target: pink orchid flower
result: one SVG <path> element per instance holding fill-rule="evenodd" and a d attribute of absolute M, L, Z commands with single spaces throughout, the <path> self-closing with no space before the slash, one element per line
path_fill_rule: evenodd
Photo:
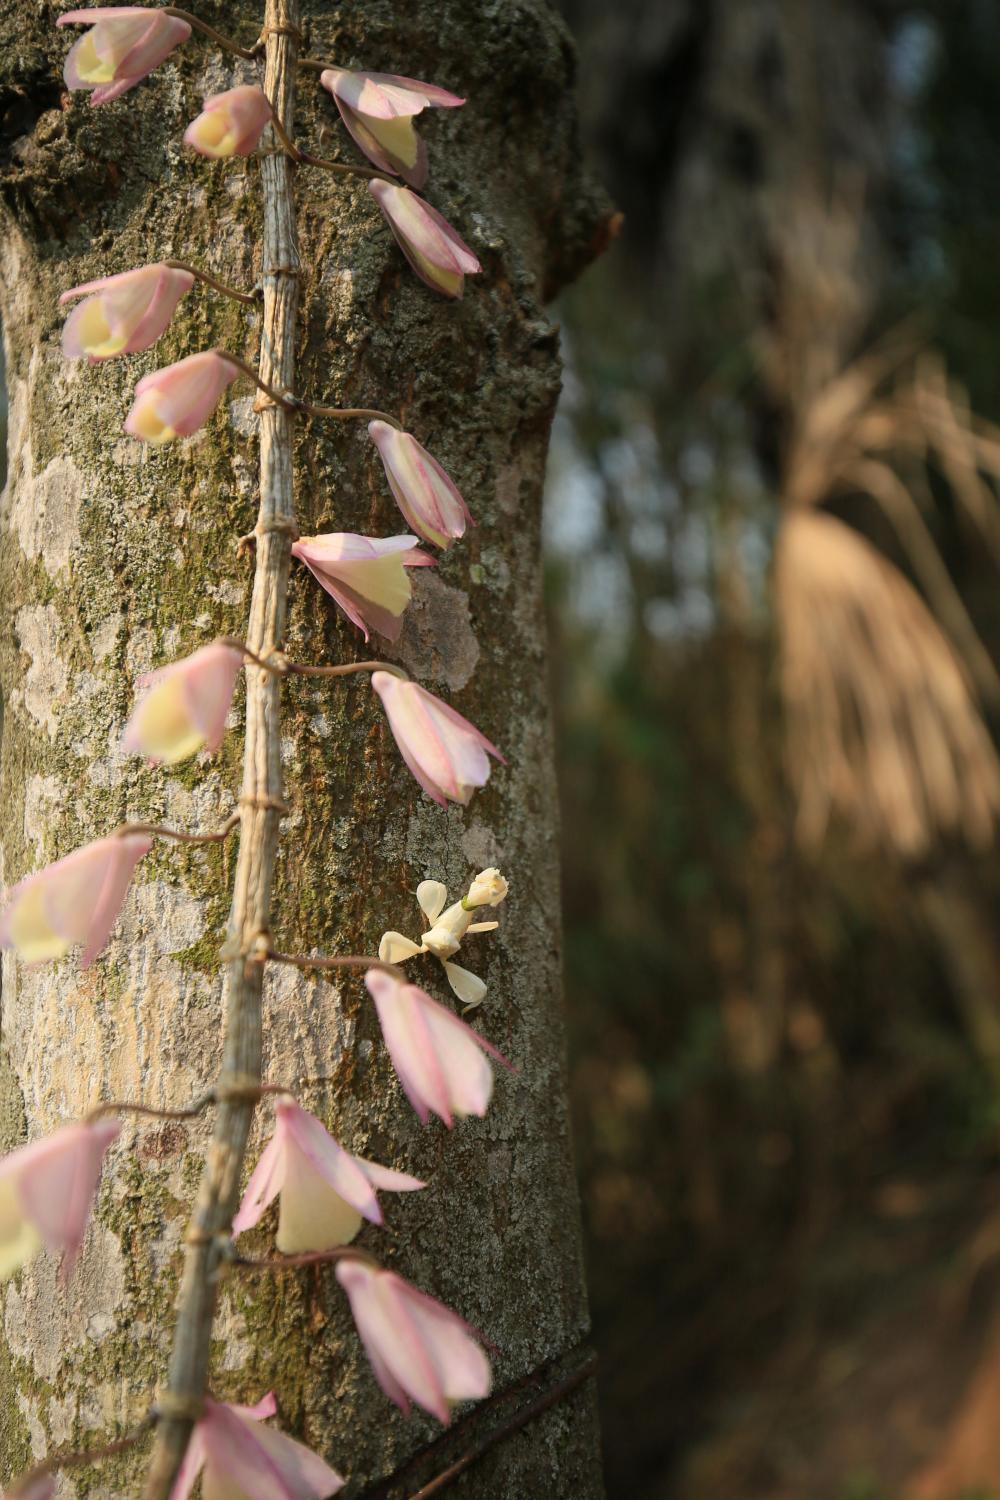
<path fill-rule="evenodd" d="M 402 616 L 413 594 L 406 570 L 411 567 L 435 565 L 434 559 L 417 548 L 417 536 L 402 536 L 380 539 L 349 533 L 332 533 L 301 538 L 292 545 L 292 553 L 305 565 L 353 623 L 369 638 L 369 627 L 390 641 L 398 640 L 402 623 Z"/>
<path fill-rule="evenodd" d="M 180 660 L 139 678 L 136 686 L 151 689 L 133 711 L 123 733 L 122 748 L 127 752 L 142 754 L 155 764 L 175 764 L 204 747 L 215 753 L 221 743 L 237 677 L 243 665 L 243 653 L 239 648 L 215 641 Z"/>
<path fill-rule="evenodd" d="M 336 1276 L 347 1293 L 356 1325 L 378 1383 L 385 1395 L 408 1415 L 413 1400 L 445 1425 L 449 1424 L 452 1404 L 487 1397 L 491 1388 L 491 1370 L 477 1331 L 442 1303 L 420 1291 L 393 1272 L 377 1268 L 359 1259 L 347 1258 L 336 1264 Z"/>
<path fill-rule="evenodd" d="M 293 1500 L 326 1500 L 341 1489 L 345 1481 L 309 1448 L 278 1431 L 260 1425 L 262 1420 L 276 1414 L 276 1401 L 272 1392 L 251 1408 L 206 1400 L 203 1414 L 195 1426 L 169 1500 L 188 1500 L 199 1474 L 203 1472 L 202 1495 L 211 1500 Z"/>
<path fill-rule="evenodd" d="M 185 143 L 201 154 L 216 159 L 250 155 L 257 147 L 265 129 L 272 118 L 272 108 L 262 89 L 255 85 L 243 85 L 206 99 L 202 113 L 187 127 L 183 138 Z"/>
<path fill-rule="evenodd" d="M 68 1275 L 81 1247 L 95 1196 L 105 1153 L 122 1128 L 117 1120 L 101 1119 L 68 1125 L 37 1142 L 21 1148 L 0 1160 L 0 1278 L 6 1279 L 43 1249 L 64 1255 L 63 1275 Z"/>
<path fill-rule="evenodd" d="M 144 834 L 123 834 L 94 841 L 15 884 L 0 915 L 0 948 L 14 948 L 23 961 L 31 963 L 60 958 L 75 944 L 83 944 L 82 967 L 86 968 L 104 947 L 120 910 L 136 864 L 151 848 L 152 838 Z"/>
<path fill-rule="evenodd" d="M 375 1189 L 410 1192 L 426 1185 L 413 1177 L 350 1154 L 329 1134 L 320 1121 L 293 1101 L 282 1099 L 276 1106 L 275 1130 L 252 1175 L 232 1227 L 236 1235 L 256 1225 L 274 1198 L 281 1195 L 276 1245 L 280 1252 L 289 1254 L 328 1249 L 349 1243 L 360 1229 L 363 1218 L 380 1225 L 383 1220 Z"/>
<path fill-rule="evenodd" d="M 406 521 L 421 538 L 442 549 L 450 547 L 452 540 L 462 537 L 468 524 L 474 523 L 465 501 L 456 486 L 438 462 L 409 433 L 401 431 L 380 420 L 374 420 L 368 424 L 368 432 L 380 455 L 391 490 Z"/>
<path fill-rule="evenodd" d="M 450 224 L 424 200 L 407 188 L 399 187 L 379 179 L 371 179 L 368 186 L 404 254 L 419 277 L 433 289 L 450 298 L 459 298 L 463 295 L 465 274 L 479 273 L 482 269 L 476 257 Z"/>
<path fill-rule="evenodd" d="M 463 105 L 465 100 L 441 88 L 416 80 L 395 75 L 330 68 L 321 73 L 320 82 L 331 94 L 348 131 L 360 148 L 377 167 L 400 176 L 413 187 L 422 187 L 427 178 L 427 156 L 425 144 L 414 129 L 413 118 L 427 108 L 451 108 Z"/>
<path fill-rule="evenodd" d="M 91 90 L 91 104 L 96 106 L 113 100 L 138 83 L 162 62 L 175 47 L 187 40 L 191 33 L 191 26 L 181 18 L 168 16 L 158 9 L 141 7 L 96 7 L 68 12 L 57 18 L 57 25 L 86 25 L 89 29 L 73 46 L 65 61 L 64 78 L 69 90 Z"/>
<path fill-rule="evenodd" d="M 159 446 L 180 436 L 189 436 L 205 423 L 224 391 L 240 374 L 239 368 L 217 351 L 213 350 L 192 355 L 178 362 L 147 374 L 136 385 L 134 402 L 125 423 L 125 431 L 137 439 Z"/>
<path fill-rule="evenodd" d="M 443 807 L 449 799 L 466 805 L 474 790 L 485 785 L 490 773 L 488 754 L 505 764 L 502 753 L 469 722 L 443 702 L 417 684 L 382 670 L 372 673 L 371 684 L 381 700 L 398 747 L 409 769 L 426 792 Z"/>
<path fill-rule="evenodd" d="M 188 272 L 157 263 L 149 266 L 88 282 L 63 293 L 60 298 L 60 306 L 77 297 L 85 298 L 70 314 L 63 329 L 62 345 L 64 356 L 73 359 L 86 356 L 92 365 L 120 354 L 130 354 L 151 347 L 166 329 L 180 299 L 193 285 L 194 277 Z"/>
<path fill-rule="evenodd" d="M 476 1031 L 420 989 L 383 970 L 369 969 L 364 981 L 374 1001 L 387 1048 L 406 1096 L 424 1125 L 433 1111 L 451 1129 L 455 1117 L 484 1116 L 492 1094 L 493 1072 L 485 1052 L 513 1072 L 510 1062 Z"/>

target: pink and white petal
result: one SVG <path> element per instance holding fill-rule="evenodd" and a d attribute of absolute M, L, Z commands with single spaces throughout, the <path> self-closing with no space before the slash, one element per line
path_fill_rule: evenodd
<path fill-rule="evenodd" d="M 337 1265 L 336 1274 L 348 1294 L 358 1331 L 379 1378 L 372 1353 L 377 1353 L 383 1371 L 397 1390 L 401 1390 L 446 1424 L 448 1419 L 448 1408 L 436 1366 L 417 1336 L 406 1306 L 405 1283 L 392 1273 L 375 1270 L 356 1261 L 346 1259 Z"/>
<path fill-rule="evenodd" d="M 285 1175 L 285 1133 L 276 1126 L 275 1132 L 262 1153 L 249 1179 L 238 1210 L 232 1222 L 232 1234 L 237 1235 L 255 1226 L 259 1221 L 270 1204 L 281 1191 Z"/>
<path fill-rule="evenodd" d="M 426 1183 L 409 1175 L 356 1156 L 353 1159 L 375 1189 L 395 1192 L 420 1190 L 425 1187 Z"/>
<path fill-rule="evenodd" d="M 328 1186 L 351 1207 L 373 1222 L 381 1222 L 381 1216 L 371 1183 L 359 1164 L 330 1134 L 318 1119 L 296 1105 L 284 1102 L 279 1107 L 284 1115 L 290 1150 L 297 1150 Z"/>
<path fill-rule="evenodd" d="M 323 1500 L 338 1493 L 346 1481 L 317 1454 L 303 1444 L 274 1429 L 262 1427 L 253 1434 L 280 1474 L 294 1500 Z"/>
<path fill-rule="evenodd" d="M 503 764 L 507 764 L 505 757 L 478 729 L 443 700 L 434 697 L 433 702 L 434 710 L 453 725 L 470 733 L 486 751 Z"/>
<path fill-rule="evenodd" d="M 102 1120 L 93 1125 L 79 1124 L 65 1127 L 37 1144 L 30 1155 L 21 1153 L 16 1174 L 19 1198 L 25 1212 L 50 1252 L 65 1251 L 68 1273 L 85 1234 L 105 1154 L 121 1127 L 118 1120 Z"/>
<path fill-rule="evenodd" d="M 422 1123 L 426 1124 L 432 1109 L 450 1129 L 453 1123 L 447 1082 L 433 1046 L 421 1003 L 422 993 L 417 987 L 403 984 L 384 972 L 369 970 L 365 976 L 365 983 L 374 1000 L 385 1042 L 402 1087 Z"/>
<path fill-rule="evenodd" d="M 458 1116 L 474 1115 L 481 1117 L 485 1115 L 493 1090 L 493 1070 L 480 1048 L 478 1034 L 443 1006 L 424 994 L 422 1007 L 425 1024 L 430 1035 L 430 1042 L 446 1080 L 449 1102 Z"/>
<path fill-rule="evenodd" d="M 402 94 L 417 95 L 421 102 L 421 107 L 453 108 L 465 104 L 465 99 L 441 87 L 404 76 L 370 72 L 360 76 L 381 87 L 395 100 Z M 372 113 L 365 103 L 364 112 Z M 356 104 L 355 108 L 362 108 L 361 104 Z"/>
<path fill-rule="evenodd" d="M 152 838 L 145 835 L 131 834 L 113 838 L 118 847 L 108 864 L 97 903 L 92 916 L 81 960 L 81 966 L 86 969 L 104 947 L 117 919 L 137 863 L 152 847 Z"/>
<path fill-rule="evenodd" d="M 281 1470 L 261 1443 L 256 1423 L 245 1419 L 228 1406 L 213 1402 L 201 1423 L 205 1453 L 202 1486 L 203 1500 L 231 1500 L 238 1494 L 242 1500 L 301 1500 L 286 1482 Z"/>
<path fill-rule="evenodd" d="M 201 1421 L 194 1426 L 181 1464 L 170 1493 L 170 1500 L 188 1500 L 203 1466 L 205 1461 L 205 1452 L 201 1429 Z"/>
<path fill-rule="evenodd" d="M 492 1374 L 489 1361 L 479 1342 L 477 1333 L 467 1322 L 439 1301 L 407 1284 L 407 1308 L 421 1338 L 435 1363 L 442 1386 L 450 1402 L 479 1399 L 489 1395 L 492 1384 Z"/>
<path fill-rule="evenodd" d="M 212 643 L 195 652 L 186 660 L 184 676 L 185 695 L 195 724 L 204 736 L 207 749 L 212 752 L 218 750 L 223 737 L 237 677 L 243 666 L 244 656 L 240 649 L 219 643 Z"/>

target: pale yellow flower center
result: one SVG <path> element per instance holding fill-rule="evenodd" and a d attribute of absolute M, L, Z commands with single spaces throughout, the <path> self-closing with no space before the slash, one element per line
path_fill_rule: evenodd
<path fill-rule="evenodd" d="M 108 357 L 121 351 L 127 342 L 127 336 L 120 334 L 113 334 L 107 320 L 99 297 L 92 297 L 84 302 L 77 324 L 81 345 L 86 353 L 99 358 Z"/>
<path fill-rule="evenodd" d="M 10 933 L 13 944 L 22 959 L 30 963 L 58 958 L 64 955 L 72 944 L 53 929 L 45 904 L 43 887 L 38 883 L 27 888 L 18 898 L 10 917 Z"/>
<path fill-rule="evenodd" d="M 218 158 L 228 157 L 234 154 L 237 138 L 223 109 L 208 111 L 198 118 L 191 127 L 192 144 L 208 155 Z"/>
<path fill-rule="evenodd" d="M 25 1218 L 15 1183 L 10 1179 L 0 1179 L 0 1279 L 8 1278 L 43 1248 L 43 1242 L 36 1229 Z"/>
<path fill-rule="evenodd" d="M 408 167 L 412 167 L 416 162 L 418 154 L 418 140 L 411 115 L 387 120 L 364 116 L 365 124 L 378 143 L 393 157 Z"/>
<path fill-rule="evenodd" d="M 116 64 L 114 57 L 102 57 L 98 54 L 94 40 L 94 34 L 91 30 L 84 36 L 75 60 L 80 77 L 88 83 L 99 84 L 108 83 L 114 81 Z"/>
<path fill-rule="evenodd" d="M 156 685 L 138 707 L 135 718 L 135 725 L 140 747 L 143 753 L 166 764 L 173 764 L 186 758 L 201 748 L 204 743 L 204 734 L 193 722 L 181 685 L 177 680 L 168 679 Z"/>
<path fill-rule="evenodd" d="M 159 413 L 159 397 L 155 389 L 144 393 L 137 399 L 133 412 L 133 424 L 136 434 L 144 440 L 154 445 L 160 445 L 175 439 L 178 434 L 163 421 Z"/>
<path fill-rule="evenodd" d="M 276 1247 L 283 1253 L 299 1253 L 330 1248 L 351 1242 L 361 1226 L 362 1216 L 333 1190 L 298 1151 L 290 1151 L 285 1179 L 281 1192 Z"/>

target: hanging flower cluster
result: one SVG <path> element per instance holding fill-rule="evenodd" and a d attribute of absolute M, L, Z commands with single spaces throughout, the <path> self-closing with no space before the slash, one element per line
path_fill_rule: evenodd
<path fill-rule="evenodd" d="M 379 1195 L 422 1191 L 427 1185 L 407 1173 L 353 1154 L 282 1085 L 224 1077 L 183 1118 L 229 1100 L 251 1112 L 265 1094 L 276 1094 L 273 1134 L 249 1176 L 241 1203 L 224 1214 L 221 1234 L 189 1238 L 198 1275 L 214 1275 L 206 1245 L 236 1268 L 267 1269 L 328 1258 L 346 1295 L 378 1385 L 406 1413 L 414 1402 L 445 1424 L 455 1403 L 487 1396 L 492 1382 L 485 1337 L 441 1303 L 351 1246 L 364 1223 L 383 1224 Z M 239 354 L 213 347 L 151 372 L 137 382 L 124 431 L 152 448 L 191 436 L 206 424 L 230 384 L 249 377 L 289 416 L 363 420 L 410 533 L 379 538 L 341 532 L 285 539 L 289 550 L 358 630 L 396 642 L 412 593 L 411 570 L 435 564 L 420 542 L 445 550 L 462 537 L 473 516 L 455 483 L 416 438 L 384 411 L 312 405 L 284 383 L 269 384 Z M 275 641 L 257 645 L 226 636 L 137 679 L 138 697 L 124 729 L 121 748 L 155 766 L 170 766 L 222 744 L 238 677 L 248 668 L 248 704 L 253 684 L 299 672 L 333 679 L 365 671 L 406 766 L 434 802 L 466 804 L 503 755 L 475 726 L 391 663 L 298 664 Z M 376 169 L 316 157 L 299 148 L 262 87 L 246 83 L 211 96 L 183 134 L 188 148 L 215 161 L 254 154 L 268 133 L 291 160 L 344 176 L 360 176 L 418 277 L 447 298 L 457 298 L 480 263 L 452 226 L 416 192 L 428 179 L 428 150 L 414 123 L 425 110 L 458 108 L 465 101 L 439 86 L 387 73 L 356 71 L 306 60 L 335 104 L 348 134 Z M 482 981 L 450 960 L 467 937 L 499 925 L 473 919 L 480 908 L 500 906 L 509 888 L 498 870 L 488 868 L 451 907 L 440 881 L 421 882 L 417 902 L 429 925 L 418 942 L 386 932 L 376 956 L 301 960 L 272 949 L 266 909 L 258 937 L 232 957 L 229 1004 L 235 1007 L 253 969 L 271 962 L 361 969 L 402 1089 L 423 1124 L 434 1114 L 449 1128 L 465 1116 L 484 1116 L 494 1087 L 493 1061 L 511 1067 L 491 1043 L 402 973 L 397 964 L 425 951 L 437 957 L 454 992 L 471 1008 L 486 994 Z M 97 958 L 112 933 L 134 870 L 157 837 L 195 843 L 220 839 L 242 824 L 240 859 L 256 837 L 244 810 L 282 811 L 274 797 L 243 795 L 239 810 L 218 830 L 203 834 L 132 822 L 27 876 L 9 890 L 0 914 L 0 943 L 28 964 L 59 960 L 78 947 L 84 968 Z M 345 1480 L 319 1456 L 266 1423 L 278 1410 L 271 1392 L 250 1409 L 217 1401 L 204 1388 L 178 1389 L 168 1383 L 144 1426 L 188 1422 L 167 1469 L 163 1500 L 185 1500 L 200 1480 L 204 1495 L 305 1500 L 335 1495 Z M 43 1251 L 61 1254 L 67 1275 L 83 1242 L 106 1154 L 119 1135 L 122 1113 L 170 1114 L 139 1103 L 111 1103 L 0 1160 L 0 1279 Z M 247 304 L 260 300 L 261 288 L 241 291 L 184 262 L 164 261 L 100 277 L 64 292 L 63 352 L 95 366 L 155 345 L 196 281 Z M 65 13 L 57 24 L 86 27 L 65 60 L 65 84 L 103 106 L 136 85 L 197 30 L 247 59 L 257 59 L 271 42 L 241 49 L 191 14 L 172 8 L 99 7 Z M 275 1261 L 247 1260 L 234 1241 L 258 1225 L 276 1201 Z M 24 1476 L 11 1494 L 49 1500 L 59 1462 L 89 1462 L 98 1452 L 48 1460 Z M 176 1337 L 186 1337 L 183 1292 Z M 243 927 L 235 904 L 232 931 Z"/>

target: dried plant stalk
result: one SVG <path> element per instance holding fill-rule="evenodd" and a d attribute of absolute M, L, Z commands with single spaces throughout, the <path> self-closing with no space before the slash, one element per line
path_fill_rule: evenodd
<path fill-rule="evenodd" d="M 789 767 L 799 799 L 798 834 L 807 847 L 820 844 L 833 813 L 843 816 L 864 844 L 882 844 L 907 858 L 924 852 L 938 834 L 959 834 L 976 847 L 988 844 L 1000 806 L 1000 765 L 961 661 L 910 582 L 858 533 L 830 515 L 798 509 L 787 516 L 780 530 L 775 555 L 775 597 L 781 648 L 781 679 L 787 714 Z"/>
<path fill-rule="evenodd" d="M 231 953 L 226 970 L 226 1024 L 220 1082 L 261 1080 L 261 994 L 264 965 L 247 959 L 257 936 L 269 929 L 271 891 L 281 813 L 280 678 L 248 662 L 241 835 L 228 934 Z M 255 1103 L 234 1097 L 220 1105 L 187 1241 L 173 1352 L 144 1500 L 167 1500 L 191 1433 L 193 1416 L 206 1390 L 220 1255 L 238 1202 L 241 1171 Z M 246 643 L 262 658 L 284 641 L 293 511 L 293 415 L 277 404 L 260 404 L 260 491 L 254 583 Z M 299 292 L 298 259 L 290 160 L 278 151 L 261 157 L 264 218 L 262 254 L 263 312 L 259 375 L 277 389 L 294 390 L 294 351 Z M 299 0 L 267 0 L 265 89 L 286 132 L 292 131 Z"/>

